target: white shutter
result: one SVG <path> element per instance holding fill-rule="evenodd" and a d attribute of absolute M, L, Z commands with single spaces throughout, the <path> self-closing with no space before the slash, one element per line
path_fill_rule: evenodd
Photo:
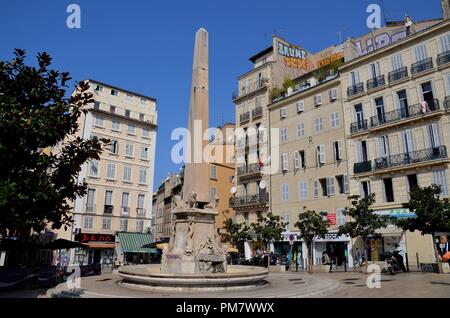
<path fill-rule="evenodd" d="M 286 118 L 287 116 L 287 111 L 288 113 L 287 107 L 283 107 L 282 109 L 281 107 L 280 113 L 280 117 L 282 118 Z"/>
<path fill-rule="evenodd" d="M 392 69 L 393 71 L 398 70 L 403 67 L 403 64 L 402 57 L 401 53 L 397 54 L 396 54 L 391 57 Z"/>
<path fill-rule="evenodd" d="M 297 112 L 303 112 L 304 110 L 304 101 L 302 100 L 300 101 L 298 101 L 297 104 Z"/>
<path fill-rule="evenodd" d="M 329 95 L 330 101 L 337 99 L 337 90 L 336 88 L 332 88 L 329 92 Z"/>
<path fill-rule="evenodd" d="M 325 164 L 325 145 L 319 145 L 318 150 L 318 162 L 321 164 Z"/>
<path fill-rule="evenodd" d="M 357 161 L 358 163 L 363 161 L 363 154 L 362 147 L 362 143 L 361 141 L 357 141 L 356 144 L 356 149 Z"/>
<path fill-rule="evenodd" d="M 288 155 L 287 153 L 283 153 L 282 156 L 282 171 L 287 171 L 288 169 Z"/>
<path fill-rule="evenodd" d="M 315 96 L 314 97 L 314 102 L 315 106 L 320 106 L 322 103 L 322 95 L 320 94 Z"/>
<path fill-rule="evenodd" d="M 326 188 L 327 196 L 330 196 L 331 195 L 330 182 L 331 181 L 329 177 L 328 177 L 325 179 L 326 183 Z"/>
<path fill-rule="evenodd" d="M 364 183 L 360 182 L 360 198 L 364 198 L 364 193 L 363 184 Z"/>
<path fill-rule="evenodd" d="M 417 62 L 421 61 L 427 58 L 427 53 L 425 44 L 421 44 L 415 47 L 414 48 L 415 55 L 416 61 Z"/>
<path fill-rule="evenodd" d="M 337 141 L 338 149 L 338 158 L 339 160 L 343 160 L 343 141 Z"/>
<path fill-rule="evenodd" d="M 348 194 L 349 192 L 349 179 L 347 174 L 345 175 L 343 175 L 344 191 L 344 193 Z"/>
<path fill-rule="evenodd" d="M 450 33 L 448 33 L 444 35 L 440 38 L 441 46 L 441 53 L 443 53 L 449 51 L 450 51 Z"/>
<path fill-rule="evenodd" d="M 328 178 L 327 178 L 329 186 L 329 191 L 327 188 L 327 192 L 329 196 L 334 196 L 336 194 L 335 189 L 335 177 L 330 177 Z"/>
<path fill-rule="evenodd" d="M 406 130 L 406 131 L 402 133 L 403 137 L 403 139 L 404 149 L 405 153 L 409 153 L 413 151 L 414 151 L 412 135 L 412 131 L 410 130 Z"/>
<path fill-rule="evenodd" d="M 299 169 L 300 167 L 300 155 L 298 151 L 295 151 L 294 154 L 294 169 Z"/>
<path fill-rule="evenodd" d="M 319 190 L 318 180 L 316 179 L 314 179 L 313 182 L 313 189 L 314 193 L 313 191 L 314 198 L 318 198 Z"/>
<path fill-rule="evenodd" d="M 432 124 L 428 126 L 429 130 L 429 134 L 430 146 L 433 148 L 441 146 L 441 142 L 440 137 L 439 128 L 437 124 Z"/>

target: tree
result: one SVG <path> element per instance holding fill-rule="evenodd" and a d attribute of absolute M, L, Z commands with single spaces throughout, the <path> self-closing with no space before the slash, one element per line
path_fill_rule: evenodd
<path fill-rule="evenodd" d="M 223 225 L 223 229 L 225 229 L 226 233 L 223 233 L 222 236 L 225 240 L 229 242 L 234 246 L 235 248 L 237 243 L 246 241 L 247 240 L 251 238 L 248 232 L 249 231 L 249 227 L 245 224 L 241 223 L 234 223 L 232 219 L 230 218 L 229 218 L 224 221 Z"/>
<path fill-rule="evenodd" d="M 438 232 L 446 232 L 450 231 L 450 200 L 447 198 L 440 198 L 441 192 L 441 187 L 437 185 L 432 185 L 424 188 L 416 187 L 410 192 L 410 198 L 409 202 L 403 204 L 403 207 L 406 208 L 415 213 L 415 218 L 399 219 L 395 221 L 395 224 L 404 230 L 414 231 L 418 230 L 423 235 L 430 234 L 433 238 L 433 244 L 436 258 L 440 271 L 442 271 L 439 255 L 434 239 L 436 238 Z"/>
<path fill-rule="evenodd" d="M 86 194 L 86 185 L 78 183 L 77 178 L 83 164 L 89 159 L 98 159 L 103 146 L 109 141 L 95 138 L 87 140 L 75 136 L 79 126 L 77 121 L 87 105 L 93 102 L 92 94 L 88 93 L 89 86 L 87 82 L 80 82 L 74 94 L 66 98 L 67 81 L 71 80 L 69 73 L 49 69 L 51 58 L 46 52 L 37 54 L 37 66 L 27 66 L 24 62 L 26 56 L 24 50 L 16 49 L 12 61 L 0 61 L 0 222 L 0 230 L 3 234 L 7 229 L 19 236 L 29 237 L 31 228 L 37 232 L 50 223 L 55 230 L 73 223 L 71 208 L 71 202 Z M 56 146 L 58 150 L 54 153 L 48 149 Z"/>
<path fill-rule="evenodd" d="M 318 214 L 313 210 L 308 210 L 299 214 L 298 220 L 295 225 L 299 229 L 300 233 L 300 237 L 303 239 L 307 246 L 308 254 L 308 272 L 312 274 L 312 243 L 314 238 L 319 237 L 323 238 L 328 231 L 328 220 L 324 219 L 324 217 Z"/>
<path fill-rule="evenodd" d="M 259 215 L 258 218 L 257 223 L 252 223 L 250 227 L 255 232 L 257 240 L 264 242 L 267 249 L 267 243 L 276 240 L 281 240 L 282 234 L 285 230 L 285 229 L 289 222 L 283 222 L 280 216 L 273 215 L 270 211 L 266 216 Z"/>
<path fill-rule="evenodd" d="M 375 230 L 386 227 L 389 219 L 389 217 L 384 215 L 377 215 L 371 207 L 375 202 L 375 194 L 372 194 L 361 199 L 358 195 L 351 196 L 349 197 L 352 207 L 350 208 L 346 207 L 344 213 L 345 216 L 350 216 L 352 220 L 339 227 L 338 235 L 347 234 L 352 238 L 356 238 L 358 237 L 362 238 L 365 254 L 365 263 L 367 267 L 367 254 L 366 241 L 368 237 L 372 237 L 376 238 L 381 236 Z"/>

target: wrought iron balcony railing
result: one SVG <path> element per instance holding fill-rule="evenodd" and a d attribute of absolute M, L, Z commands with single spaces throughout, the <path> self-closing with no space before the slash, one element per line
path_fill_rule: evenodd
<path fill-rule="evenodd" d="M 241 124 L 249 121 L 250 119 L 250 113 L 248 110 L 247 112 L 240 114 L 240 122 Z"/>
<path fill-rule="evenodd" d="M 368 91 L 384 85 L 385 85 L 385 77 L 384 75 L 380 75 L 367 81 L 367 89 Z"/>
<path fill-rule="evenodd" d="M 112 205 L 104 205 L 104 213 L 107 214 L 112 214 L 114 209 L 114 206 Z"/>
<path fill-rule="evenodd" d="M 426 71 L 427 70 L 433 68 L 433 61 L 431 57 L 418 62 L 412 64 L 411 67 L 411 73 L 414 74 L 415 74 Z"/>
<path fill-rule="evenodd" d="M 264 78 L 260 80 L 252 83 L 250 85 L 241 87 L 241 89 L 232 93 L 232 99 L 234 100 L 238 98 L 253 92 L 257 90 L 266 86 L 267 86 L 269 80 Z"/>
<path fill-rule="evenodd" d="M 450 51 L 448 51 L 438 54 L 437 59 L 437 63 L 439 66 L 450 62 Z"/>
<path fill-rule="evenodd" d="M 408 69 L 406 66 L 390 72 L 388 74 L 388 82 L 391 83 L 398 81 L 404 78 L 408 77 Z"/>
<path fill-rule="evenodd" d="M 96 211 L 96 206 L 95 204 L 89 205 L 91 204 L 86 204 L 86 212 L 93 213 L 97 212 Z"/>
<path fill-rule="evenodd" d="M 257 163 L 253 163 L 246 166 L 242 166 L 237 168 L 237 174 L 239 177 L 249 175 L 260 173 L 260 168 L 258 164 Z"/>
<path fill-rule="evenodd" d="M 146 209 L 144 208 L 136 208 L 136 212 L 137 216 L 144 216 L 146 212 Z"/>
<path fill-rule="evenodd" d="M 370 118 L 370 127 L 376 127 L 385 124 L 400 121 L 404 119 L 416 117 L 420 116 L 440 110 L 439 104 L 439 100 L 435 99 L 426 102 L 405 107 L 405 108 L 388 112 L 378 114 Z"/>
<path fill-rule="evenodd" d="M 364 92 L 364 85 L 362 82 L 355 85 L 353 85 L 347 88 L 347 96 L 349 97 L 353 97 L 351 96 L 357 95 Z"/>
<path fill-rule="evenodd" d="M 369 128 L 368 125 L 366 118 L 365 120 L 358 121 L 353 123 L 351 123 L 350 128 L 352 134 L 367 130 Z"/>
<path fill-rule="evenodd" d="M 417 163 L 434 160 L 447 158 L 447 150 L 445 145 L 436 147 L 430 148 L 399 154 L 389 156 L 375 159 L 374 170 L 380 170 L 400 166 Z"/>
<path fill-rule="evenodd" d="M 252 119 L 255 119 L 261 117 L 263 113 L 263 107 L 261 106 L 260 106 L 256 107 L 256 108 L 252 110 Z"/>
<path fill-rule="evenodd" d="M 357 163 L 354 164 L 354 169 L 353 169 L 355 174 L 361 173 L 368 172 L 372 171 L 372 163 L 369 159 L 369 161 L 365 161 Z"/>
<path fill-rule="evenodd" d="M 241 207 L 253 205 L 264 205 L 268 204 L 269 200 L 269 193 L 265 193 L 257 194 L 238 197 L 232 197 L 229 199 L 229 203 L 230 207 L 236 208 L 237 207 Z"/>

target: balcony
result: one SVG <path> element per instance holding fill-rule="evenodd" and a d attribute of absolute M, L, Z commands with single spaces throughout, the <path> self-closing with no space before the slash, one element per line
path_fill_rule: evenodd
<path fill-rule="evenodd" d="M 370 125 L 372 128 L 384 125 L 395 122 L 398 122 L 409 118 L 413 118 L 429 114 L 440 110 L 439 103 L 438 99 L 433 99 L 435 100 L 428 101 L 424 104 L 417 104 L 409 106 L 399 110 L 396 110 L 377 115 L 370 118 Z"/>
<path fill-rule="evenodd" d="M 259 165 L 256 163 L 254 163 L 246 166 L 238 167 L 237 172 L 238 177 L 242 180 L 247 179 L 256 178 L 261 177 L 261 173 Z"/>
<path fill-rule="evenodd" d="M 365 131 L 366 129 L 367 131 L 369 127 L 368 126 L 367 120 L 360 120 L 362 121 L 358 121 L 353 123 L 352 122 L 350 126 L 351 134 L 353 134 Z"/>
<path fill-rule="evenodd" d="M 250 119 L 250 112 L 247 111 L 247 112 L 240 114 L 240 124 L 242 124 L 249 121 Z"/>
<path fill-rule="evenodd" d="M 121 209 L 121 214 L 124 215 L 129 215 L 130 211 L 130 207 L 126 207 L 122 206 Z"/>
<path fill-rule="evenodd" d="M 139 216 L 145 216 L 146 210 L 145 208 L 136 208 L 136 215 Z"/>
<path fill-rule="evenodd" d="M 363 173 L 372 171 L 372 163 L 369 159 L 369 161 L 365 161 L 357 163 L 354 164 L 354 166 L 353 170 L 355 174 Z"/>
<path fill-rule="evenodd" d="M 367 81 L 367 89 L 368 91 L 385 85 L 385 77 L 384 75 L 380 75 Z"/>
<path fill-rule="evenodd" d="M 250 195 L 238 197 L 231 197 L 229 200 L 229 204 L 231 208 L 238 208 L 259 207 L 265 207 L 269 202 L 269 195 L 266 191 L 265 193 Z"/>
<path fill-rule="evenodd" d="M 114 209 L 114 206 L 112 205 L 104 205 L 104 213 L 107 214 L 112 214 Z"/>
<path fill-rule="evenodd" d="M 389 83 L 393 83 L 401 80 L 408 77 L 408 68 L 405 66 L 393 71 L 392 71 L 388 73 L 388 81 Z"/>
<path fill-rule="evenodd" d="M 263 113 L 263 109 L 262 106 L 260 106 L 256 107 L 256 108 L 252 110 L 252 118 L 253 120 L 257 118 L 262 117 Z"/>
<path fill-rule="evenodd" d="M 268 81 L 268 79 L 261 79 L 261 80 L 254 82 L 247 86 L 243 86 L 240 90 L 241 91 L 236 91 L 232 93 L 232 99 L 235 100 L 239 98 L 257 91 L 260 89 L 267 87 Z"/>
<path fill-rule="evenodd" d="M 349 98 L 362 93 L 364 92 L 364 84 L 362 83 L 358 83 L 358 84 L 351 86 L 347 88 L 347 94 L 348 98 Z"/>
<path fill-rule="evenodd" d="M 431 57 L 415 63 L 411 65 L 411 73 L 414 75 L 423 72 L 432 68 L 433 68 L 433 61 Z"/>
<path fill-rule="evenodd" d="M 450 111 L 450 96 L 446 96 L 444 102 L 444 106 L 446 111 Z"/>
<path fill-rule="evenodd" d="M 387 157 L 379 158 L 375 159 L 375 163 L 374 170 L 382 170 L 390 168 L 398 167 L 402 167 L 406 165 L 416 164 L 419 163 L 447 158 L 447 153 L 446 146 L 442 145 L 442 146 L 414 151 L 407 153 L 392 155 Z"/>
<path fill-rule="evenodd" d="M 91 213 L 95 213 L 96 211 L 96 206 L 95 204 L 91 205 L 87 204 L 86 207 L 86 212 Z"/>
<path fill-rule="evenodd" d="M 448 51 L 438 54 L 437 59 L 437 65 L 440 66 L 444 64 L 446 64 L 450 62 L 450 51 Z"/>

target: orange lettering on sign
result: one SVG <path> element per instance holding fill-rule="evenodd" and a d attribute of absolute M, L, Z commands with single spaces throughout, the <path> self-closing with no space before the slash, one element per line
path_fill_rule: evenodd
<path fill-rule="evenodd" d="M 284 62 L 286 67 L 299 68 L 297 69 L 309 70 L 312 68 L 312 64 L 309 60 L 296 58 L 284 57 Z"/>

